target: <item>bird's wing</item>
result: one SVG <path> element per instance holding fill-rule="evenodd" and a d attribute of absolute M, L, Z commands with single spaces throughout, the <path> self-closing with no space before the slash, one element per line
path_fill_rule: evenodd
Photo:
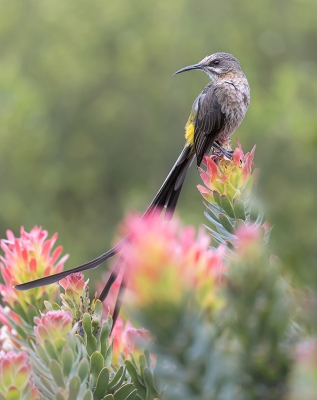
<path fill-rule="evenodd" d="M 216 139 L 218 134 L 222 129 L 225 122 L 225 115 L 222 111 L 216 95 L 214 87 L 207 86 L 206 88 L 199 97 L 197 114 L 195 122 L 194 139 L 195 151 L 197 159 L 197 165 L 199 167 L 205 154 L 209 152 L 213 143 Z"/>

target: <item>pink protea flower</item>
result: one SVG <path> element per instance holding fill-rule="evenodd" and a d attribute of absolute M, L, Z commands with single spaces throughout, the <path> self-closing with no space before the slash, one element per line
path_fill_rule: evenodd
<path fill-rule="evenodd" d="M 141 345 L 146 342 L 151 342 L 153 339 L 149 331 L 143 328 L 139 329 L 135 328 L 129 320 L 125 322 L 119 317 L 117 320 L 111 335 L 111 337 L 113 340 L 114 362 L 115 364 L 123 352 L 127 357 L 129 354 L 135 356 L 137 352 L 139 352 L 143 346 Z"/>
<path fill-rule="evenodd" d="M 38 343 L 43 347 L 47 339 L 54 347 L 54 343 L 60 339 L 65 339 L 67 333 L 71 332 L 73 318 L 71 313 L 60 310 L 55 311 L 50 311 L 40 317 L 42 318 L 37 317 L 33 318 L 36 325 L 34 328 L 34 332 Z"/>
<path fill-rule="evenodd" d="M 52 285 L 36 288 L 26 292 L 18 291 L 13 288 L 14 285 L 62 271 L 68 255 L 66 255 L 58 261 L 57 261 L 63 249 L 62 246 L 57 247 L 51 254 L 54 245 L 57 239 L 57 233 L 54 234 L 51 239 L 46 240 L 48 232 L 39 227 L 35 226 L 28 234 L 22 226 L 21 231 L 21 237 L 17 239 L 9 229 L 7 232 L 7 240 L 1 240 L 1 247 L 4 252 L 4 257 L 0 257 L 1 261 L 0 266 L 1 271 L 5 284 L 0 284 L 0 292 L 3 298 L 4 302 L 13 307 L 15 302 L 19 302 L 22 307 L 30 302 L 31 296 L 38 300 L 42 300 L 44 292 L 48 294 L 49 299 L 53 300 L 58 289 L 57 285 Z"/>
<path fill-rule="evenodd" d="M 74 273 L 66 277 L 59 281 L 59 283 L 63 288 L 65 290 L 65 294 L 61 294 L 61 298 L 65 298 L 65 295 L 69 297 L 78 304 L 80 304 L 81 298 L 83 298 L 85 294 L 85 288 L 87 283 L 84 280 L 84 275 L 80 272 L 78 273 Z"/>
<path fill-rule="evenodd" d="M 32 372 L 32 367 L 28 360 L 26 352 L 15 353 L 11 351 L 3 355 L 0 355 L 0 397 L 4 399 L 27 399 L 34 400 L 39 398 L 39 394 L 37 389 L 33 383 Z"/>
<path fill-rule="evenodd" d="M 175 217 L 172 221 L 166 221 L 160 217 L 159 213 L 155 213 L 140 221 L 140 216 L 132 215 L 127 217 L 122 228 L 123 233 L 132 232 L 131 239 L 126 245 L 122 254 L 122 259 L 125 266 L 131 271 L 130 286 L 132 294 L 131 300 L 141 307 L 146 304 L 158 302 L 178 303 L 183 298 L 184 292 L 190 290 L 195 292 L 201 287 L 208 283 L 210 290 L 214 293 L 214 286 L 223 269 L 222 263 L 223 249 L 217 251 L 208 249 L 209 237 L 201 231 L 196 239 L 194 228 L 190 227 L 182 229 L 179 222 Z"/>
<path fill-rule="evenodd" d="M 241 143 L 237 140 L 238 144 L 238 148 L 235 148 L 232 161 L 215 155 L 207 156 L 204 157 L 203 162 L 206 166 L 206 170 L 199 168 L 201 177 L 206 187 L 199 185 L 197 187 L 200 192 L 205 199 L 210 202 L 216 202 L 214 198 L 214 192 L 216 192 L 220 195 L 226 195 L 231 200 L 240 198 L 241 194 L 243 190 L 251 180 L 252 172 L 251 168 L 253 161 L 255 149 L 255 145 L 251 152 L 244 154 L 242 150 Z"/>

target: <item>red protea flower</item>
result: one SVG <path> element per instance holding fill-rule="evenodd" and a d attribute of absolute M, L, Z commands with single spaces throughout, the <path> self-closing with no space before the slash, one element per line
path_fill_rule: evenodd
<path fill-rule="evenodd" d="M 62 246 L 57 247 L 52 254 L 53 247 L 57 239 L 57 233 L 54 234 L 51 239 L 46 240 L 48 232 L 39 227 L 35 226 L 28 234 L 22 226 L 21 231 L 21 237 L 17 239 L 9 229 L 7 232 L 7 240 L 1 240 L 1 247 L 4 252 L 4 257 L 0 257 L 1 261 L 0 266 L 1 271 L 5 284 L 0 284 L 0 292 L 3 297 L 4 302 L 13 307 L 15 302 L 19 302 L 22 307 L 31 302 L 31 299 L 42 300 L 45 292 L 48 298 L 53 300 L 59 287 L 54 285 L 37 288 L 24 292 L 13 289 L 14 285 L 62 271 L 68 255 L 66 255 L 57 261 L 63 249 Z"/>
<path fill-rule="evenodd" d="M 15 353 L 11 351 L 3 355 L 0 355 L 0 398 L 7 399 L 28 399 L 32 400 L 39 399 L 39 394 L 37 389 L 33 383 L 32 374 L 32 367 L 28 360 L 26 352 Z"/>

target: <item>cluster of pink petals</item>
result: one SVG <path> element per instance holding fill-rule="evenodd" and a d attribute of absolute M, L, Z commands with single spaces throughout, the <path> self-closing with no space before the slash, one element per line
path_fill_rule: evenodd
<path fill-rule="evenodd" d="M 4 399 L 28 399 L 32 400 L 39 399 L 39 394 L 37 389 L 33 383 L 32 374 L 32 367 L 28 360 L 26 352 L 15 353 L 11 351 L 3 355 L 0 355 L 0 397 Z"/>
<path fill-rule="evenodd" d="M 142 328 L 140 329 L 134 328 L 129 320 L 125 322 L 119 317 L 117 320 L 111 335 L 113 342 L 114 357 L 116 361 L 122 352 L 126 355 L 135 353 L 139 349 L 143 347 L 142 345 L 143 343 L 152 341 L 152 337 L 148 331 Z"/>
<path fill-rule="evenodd" d="M 242 150 L 241 144 L 237 138 L 238 146 L 235 148 L 232 161 L 213 155 L 204 157 L 203 162 L 206 166 L 206 170 L 199 168 L 201 177 L 206 187 L 199 185 L 197 187 L 200 192 L 208 201 L 212 201 L 212 191 L 216 191 L 221 194 L 226 194 L 231 200 L 239 194 L 239 190 L 241 189 L 251 176 L 253 161 L 255 150 L 255 145 L 251 152 L 244 154 Z"/>
<path fill-rule="evenodd" d="M 131 215 L 127 217 L 122 228 L 122 233 L 132 232 L 130 241 L 126 245 L 122 254 L 123 262 L 131 273 L 130 284 L 136 302 L 141 304 L 148 301 L 156 301 L 156 296 L 167 301 L 178 301 L 186 290 L 196 290 L 203 283 L 207 281 L 214 282 L 222 275 L 223 269 L 222 261 L 224 249 L 215 250 L 207 249 L 211 238 L 201 230 L 196 238 L 195 229 L 191 227 L 183 228 L 175 217 L 172 221 L 166 221 L 160 217 L 160 213 L 156 212 L 140 221 L 140 215 Z"/>
<path fill-rule="evenodd" d="M 84 275 L 80 272 L 78 273 L 74 273 L 66 277 L 59 281 L 59 283 L 63 288 L 65 290 L 65 294 L 78 304 L 80 304 L 81 298 L 84 297 L 85 293 L 86 282 L 84 280 Z M 66 295 L 61 294 L 61 297 L 64 298 L 65 296 Z"/>
<path fill-rule="evenodd" d="M 28 303 L 31 295 L 40 300 L 45 292 L 49 293 L 50 298 L 54 298 L 57 289 L 55 285 L 44 287 L 36 288 L 26 292 L 17 291 L 13 287 L 14 285 L 62 271 L 68 255 L 66 255 L 58 261 L 58 259 L 63 249 L 61 245 L 52 251 L 58 235 L 54 234 L 51 239 L 46 240 L 48 232 L 39 227 L 35 226 L 28 234 L 22 226 L 21 231 L 21 237 L 17 239 L 9 229 L 7 232 L 7 240 L 1 240 L 1 247 L 5 255 L 0 257 L 1 261 L 0 266 L 1 271 L 5 284 L 0 284 L 0 292 L 4 301 L 12 307 L 15 301 L 18 301 L 23 307 Z"/>
<path fill-rule="evenodd" d="M 71 313 L 61 310 L 55 311 L 50 311 L 45 314 L 42 314 L 41 318 L 37 317 L 34 318 L 34 322 L 36 326 L 34 328 L 34 332 L 38 343 L 43 347 L 46 340 L 50 342 L 54 346 L 55 341 L 66 337 L 67 333 L 71 332 L 72 326 L 72 322 L 73 318 Z"/>

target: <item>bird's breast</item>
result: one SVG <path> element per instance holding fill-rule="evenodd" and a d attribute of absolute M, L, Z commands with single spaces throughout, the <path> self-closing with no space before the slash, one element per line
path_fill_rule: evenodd
<path fill-rule="evenodd" d="M 250 92 L 248 83 L 245 79 L 241 81 L 237 80 L 234 81 L 229 80 L 219 83 L 215 89 L 219 104 L 221 108 L 221 112 L 225 115 L 225 123 L 222 131 L 219 136 L 219 139 L 224 138 L 231 135 L 238 127 L 241 123 L 245 115 L 249 105 L 250 101 Z"/>

